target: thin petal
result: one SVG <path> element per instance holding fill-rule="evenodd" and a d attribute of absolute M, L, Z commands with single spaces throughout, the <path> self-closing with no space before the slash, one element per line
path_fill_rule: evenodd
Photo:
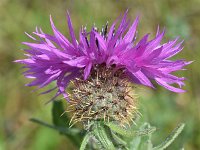
<path fill-rule="evenodd" d="M 90 73 L 92 67 L 92 63 L 91 62 L 85 67 L 84 72 L 84 79 L 85 81 L 88 77 Z"/>
<path fill-rule="evenodd" d="M 160 85 L 171 91 L 179 93 L 182 93 L 186 91 L 178 88 L 176 88 L 172 86 L 171 86 L 165 82 L 161 79 L 159 78 L 155 78 L 156 82 Z"/>
<path fill-rule="evenodd" d="M 139 21 L 139 16 L 138 16 L 133 23 L 129 30 L 124 37 L 124 40 L 128 43 L 132 42 L 135 36 L 136 30 L 137 30 L 137 26 Z"/>
<path fill-rule="evenodd" d="M 151 87 L 153 87 L 152 83 L 151 82 L 141 71 L 138 71 L 132 74 L 141 82 L 141 84 Z"/>
<path fill-rule="evenodd" d="M 99 44 L 104 51 L 106 51 L 107 48 L 106 43 L 104 39 L 99 33 L 95 32 L 96 37 L 98 40 Z"/>
<path fill-rule="evenodd" d="M 70 16 L 68 10 L 67 12 L 67 19 L 69 30 L 71 36 L 72 42 L 75 47 L 77 47 L 77 44 L 75 35 L 73 27 Z"/>
<path fill-rule="evenodd" d="M 68 65 L 81 68 L 86 66 L 88 62 L 87 58 L 84 56 L 80 56 L 82 57 L 78 57 L 78 58 L 66 61 L 63 61 L 63 63 L 68 64 Z"/>

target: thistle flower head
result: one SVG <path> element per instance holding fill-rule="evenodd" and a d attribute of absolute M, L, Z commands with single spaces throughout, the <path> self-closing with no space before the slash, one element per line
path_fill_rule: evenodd
<path fill-rule="evenodd" d="M 76 112 L 74 118 L 84 119 L 84 117 L 90 117 L 118 120 L 123 120 L 122 118 L 136 110 L 134 99 L 130 100 L 131 95 L 129 91 L 130 83 L 139 84 L 154 88 L 154 86 L 151 81 L 155 81 L 160 85 L 173 92 L 185 92 L 180 88 L 184 85 L 183 81 L 185 78 L 172 75 L 174 71 L 182 70 L 184 66 L 190 63 L 183 60 L 170 60 L 170 58 L 178 53 L 182 50 L 182 42 L 178 42 L 178 38 L 174 39 L 162 44 L 161 41 L 165 33 L 158 30 L 156 36 L 151 40 L 149 40 L 149 33 L 136 42 L 136 31 L 139 20 L 138 16 L 132 24 L 127 18 L 127 10 L 120 21 L 120 17 L 108 28 L 108 24 L 99 31 L 95 26 L 88 32 L 85 27 L 82 27 L 79 34 L 79 41 L 75 36 L 71 20 L 69 14 L 67 14 L 67 19 L 71 41 L 71 43 L 55 26 L 50 16 L 51 27 L 53 31 L 53 35 L 44 33 L 41 29 L 37 29 L 33 34 L 39 38 L 37 38 L 27 35 L 35 42 L 31 43 L 27 42 L 22 43 L 29 47 L 26 51 L 26 59 L 18 60 L 16 61 L 23 64 L 29 69 L 23 74 L 28 78 L 33 78 L 34 80 L 26 86 L 37 86 L 38 88 L 42 88 L 55 81 L 56 85 L 54 88 L 42 93 L 47 93 L 57 88 L 57 93 L 54 97 L 63 94 L 66 99 L 71 99 L 71 103 L 75 108 Z M 68 97 L 66 90 L 71 80 L 74 84 L 74 88 Z M 178 84 L 179 88 L 172 86 L 172 84 Z M 85 116 L 81 114 L 87 113 L 88 114 Z M 116 22 L 120 22 L 118 27 Z M 115 106 L 115 104 L 119 104 L 119 106 Z"/>

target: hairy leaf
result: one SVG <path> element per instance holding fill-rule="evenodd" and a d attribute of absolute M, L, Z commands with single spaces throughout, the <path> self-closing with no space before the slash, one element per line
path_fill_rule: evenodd
<path fill-rule="evenodd" d="M 85 150 L 87 144 L 91 136 L 91 133 L 87 133 L 84 138 L 81 144 L 80 149 L 81 150 Z"/>
<path fill-rule="evenodd" d="M 178 125 L 171 133 L 166 139 L 166 140 L 159 145 L 153 148 L 153 150 L 163 150 L 167 148 L 176 138 L 182 131 L 184 127 L 184 124 L 182 123 Z"/>
<path fill-rule="evenodd" d="M 111 142 L 107 135 L 104 129 L 100 123 L 97 123 L 95 126 L 94 130 L 94 134 L 95 136 L 106 150 L 115 150 L 115 148 L 112 142 L 112 140 Z"/>

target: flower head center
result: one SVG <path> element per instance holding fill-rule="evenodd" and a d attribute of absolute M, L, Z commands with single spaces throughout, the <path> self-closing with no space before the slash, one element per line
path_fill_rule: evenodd
<path fill-rule="evenodd" d="M 134 97 L 132 88 L 129 81 L 124 72 L 123 69 L 118 69 L 114 66 L 110 67 L 106 67 L 106 65 L 102 64 L 100 65 L 96 65 L 91 72 L 91 76 L 87 80 L 77 79 L 73 81 L 74 87 L 70 96 L 71 102 L 69 107 L 74 113 L 72 118 L 75 122 L 82 121 L 102 120 L 107 121 L 116 121 L 122 124 L 129 123 L 134 117 L 136 110 L 136 101 Z"/>

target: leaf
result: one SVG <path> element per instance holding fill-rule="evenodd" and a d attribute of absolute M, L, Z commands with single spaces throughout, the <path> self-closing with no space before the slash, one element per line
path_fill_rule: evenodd
<path fill-rule="evenodd" d="M 163 150 L 167 148 L 176 138 L 182 131 L 185 125 L 182 123 L 178 125 L 171 133 L 166 139 L 166 140 L 159 145 L 153 148 L 153 150 Z"/>
<path fill-rule="evenodd" d="M 156 132 L 156 128 L 155 127 L 151 127 L 151 126 L 150 124 L 146 122 L 146 123 L 143 124 L 141 128 L 140 127 L 141 132 L 138 133 L 145 136 L 142 136 L 141 139 L 141 144 L 139 145 L 139 149 L 151 150 L 153 149 L 153 145 L 151 140 L 152 134 L 155 130 Z M 144 130 L 147 129 L 144 133 L 143 130 Z M 153 130 L 148 130 L 148 129 L 152 129 Z"/>
<path fill-rule="evenodd" d="M 107 126 L 113 131 L 121 135 L 126 137 L 130 137 L 134 135 L 133 134 L 135 135 L 135 132 L 131 131 L 129 131 L 120 126 L 114 123 L 110 122 L 109 123 L 105 123 L 106 127 Z"/>
<path fill-rule="evenodd" d="M 144 129 L 137 131 L 128 130 L 118 125 L 111 122 L 104 124 L 106 125 L 113 131 L 123 136 L 128 137 L 143 136 L 153 133 L 156 129 L 155 127 L 150 127 L 146 129 Z"/>
<path fill-rule="evenodd" d="M 52 114 L 53 118 L 52 119 L 54 125 L 62 127 L 67 127 L 67 125 L 69 121 L 69 119 L 67 115 L 62 113 L 65 111 L 63 107 L 62 101 L 53 101 Z"/>
<path fill-rule="evenodd" d="M 106 133 L 103 126 L 99 123 L 97 122 L 94 127 L 94 131 L 92 132 L 94 132 L 94 136 L 98 139 L 102 146 L 107 150 L 115 150 L 115 148 L 113 144 L 110 140 L 106 134 Z"/>
<path fill-rule="evenodd" d="M 81 150 L 85 150 L 87 144 L 91 136 L 91 133 L 87 133 L 84 138 L 81 144 L 80 149 Z"/>
<path fill-rule="evenodd" d="M 112 136 L 115 140 L 116 142 L 123 145 L 127 145 L 126 142 L 114 133 L 112 131 Z"/>
<path fill-rule="evenodd" d="M 152 148 L 151 137 L 152 133 L 157 129 L 155 127 L 151 127 L 149 123 L 144 123 L 139 129 L 139 131 L 135 131 L 136 133 L 136 137 L 135 137 L 129 142 L 130 148 L 132 150 L 136 150 L 140 149 L 151 150 Z"/>
<path fill-rule="evenodd" d="M 111 131 L 112 135 L 112 136 L 117 143 L 118 144 L 123 146 L 125 148 L 123 149 L 129 150 L 127 146 L 127 143 L 122 139 L 114 133 L 112 132 Z"/>
<path fill-rule="evenodd" d="M 135 132 L 136 136 L 144 136 L 149 135 L 156 131 L 156 128 L 154 127 L 147 127 L 149 128 L 138 131 Z"/>
<path fill-rule="evenodd" d="M 37 123 L 44 126 L 58 131 L 62 134 L 68 137 L 74 144 L 74 145 L 78 146 L 80 145 L 80 141 L 83 133 L 81 130 L 77 129 L 71 129 L 64 127 L 66 128 L 60 127 L 59 127 L 52 125 L 46 123 L 37 119 L 32 118 L 29 120 L 35 123 Z"/>
<path fill-rule="evenodd" d="M 62 101 L 53 101 L 52 114 L 52 120 L 54 124 L 57 128 L 67 128 L 69 132 L 70 131 L 71 131 L 75 130 L 73 128 L 69 129 L 69 125 L 68 127 L 69 121 L 70 119 L 68 117 L 64 112 L 64 114 L 62 113 L 66 110 L 64 110 Z M 83 136 L 81 132 L 80 133 L 75 135 L 68 133 L 64 133 L 64 135 L 68 137 L 76 146 L 79 146 L 80 144 L 80 142 Z M 63 134 L 63 132 L 59 132 L 62 134 Z"/>
<path fill-rule="evenodd" d="M 138 150 L 139 148 L 139 146 L 141 142 L 141 137 L 136 137 L 132 139 L 129 143 L 130 149 L 133 150 Z"/>
<path fill-rule="evenodd" d="M 33 122 L 44 126 L 49 128 L 57 130 L 61 133 L 63 134 L 76 135 L 81 133 L 81 130 L 77 129 L 71 129 L 59 127 L 57 127 L 53 125 L 51 125 L 40 120 L 33 118 L 28 119 Z"/>

